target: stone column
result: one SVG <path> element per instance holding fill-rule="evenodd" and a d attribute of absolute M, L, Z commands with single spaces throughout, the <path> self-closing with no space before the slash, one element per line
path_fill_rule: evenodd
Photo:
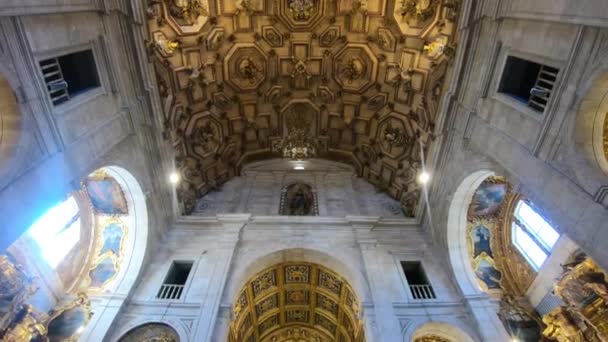
<path fill-rule="evenodd" d="M 219 310 L 220 303 L 234 254 L 236 245 L 239 240 L 241 230 L 245 225 L 251 215 L 218 215 L 218 218 L 225 231 L 225 235 L 218 243 L 218 248 L 214 256 L 215 265 L 210 279 L 208 288 L 204 297 L 201 302 L 201 309 L 194 327 L 192 337 L 192 341 L 211 341 Z"/>
<path fill-rule="evenodd" d="M 377 248 L 377 241 L 370 236 L 372 226 L 359 226 L 353 228 L 356 230 L 357 238 L 361 253 L 366 276 L 369 286 L 373 303 L 364 303 L 364 308 L 366 336 L 367 341 L 402 341 L 400 326 L 393 309 L 392 301 L 389 294 L 384 290 L 391 287 L 384 283 L 390 280 L 386 276 L 385 270 L 394 267 L 391 260 L 388 266 L 380 252 Z"/>
<path fill-rule="evenodd" d="M 483 341 L 494 341 L 498 342 L 503 341 L 511 341 L 511 338 L 498 316 L 499 305 L 499 301 L 491 298 L 484 294 L 483 295 L 473 296 L 468 296 L 464 298 L 469 307 L 471 312 L 477 323 L 479 332 Z"/>

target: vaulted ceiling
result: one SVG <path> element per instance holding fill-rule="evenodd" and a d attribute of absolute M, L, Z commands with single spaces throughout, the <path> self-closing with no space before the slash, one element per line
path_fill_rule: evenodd
<path fill-rule="evenodd" d="M 416 176 L 421 166 L 420 141 L 426 150 L 430 145 L 448 67 L 455 51 L 454 37 L 459 0 L 150 0 L 148 9 L 149 31 L 148 49 L 156 74 L 165 113 L 163 135 L 175 148 L 176 164 L 183 176 L 177 194 L 188 213 L 193 207 L 196 199 L 238 174 L 242 165 L 248 161 L 280 156 L 294 157 L 294 144 L 306 146 L 298 150 L 297 157 L 309 155 L 352 163 L 361 176 L 401 201 L 406 216 L 413 216 L 420 194 Z"/>

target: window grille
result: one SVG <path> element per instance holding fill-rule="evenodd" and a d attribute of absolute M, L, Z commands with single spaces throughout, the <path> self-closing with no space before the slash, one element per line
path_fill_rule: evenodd
<path fill-rule="evenodd" d="M 192 267 L 193 262 L 173 262 L 165 279 L 158 292 L 156 297 L 159 299 L 170 300 L 175 300 L 180 299 L 184 291 L 185 285 Z"/>
<path fill-rule="evenodd" d="M 526 105 L 530 108 L 538 112 L 543 113 L 550 97 L 559 72 L 559 69 L 512 56 L 508 56 L 503 71 L 498 91 Z"/>
<path fill-rule="evenodd" d="M 432 286 L 428 280 L 423 268 L 421 262 L 417 261 L 409 262 L 411 261 L 405 261 L 400 263 L 402 267 L 409 286 L 410 292 L 413 298 L 419 300 L 432 299 L 436 299 L 436 295 Z"/>
<path fill-rule="evenodd" d="M 68 101 L 74 97 L 89 90 L 99 87 L 100 84 L 94 57 L 92 50 L 81 51 L 39 61 L 39 65 L 47 88 L 47 92 L 53 105 L 56 106 Z"/>

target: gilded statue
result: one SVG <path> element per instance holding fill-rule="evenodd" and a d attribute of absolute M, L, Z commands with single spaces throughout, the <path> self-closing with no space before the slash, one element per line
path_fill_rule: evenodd
<path fill-rule="evenodd" d="M 543 323 L 547 326 L 543 331 L 543 335 L 548 338 L 553 339 L 559 342 L 597 342 L 601 341 L 598 336 L 594 328 L 585 322 L 584 318 L 579 315 L 575 311 L 565 307 L 559 307 L 543 317 Z"/>

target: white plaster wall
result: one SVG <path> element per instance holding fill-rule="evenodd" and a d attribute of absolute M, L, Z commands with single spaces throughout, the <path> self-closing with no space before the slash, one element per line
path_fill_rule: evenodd
<path fill-rule="evenodd" d="M 235 177 L 219 187 L 218 191 L 213 191 L 198 200 L 193 215 L 198 216 L 212 216 L 222 213 L 250 213 L 256 215 L 279 215 L 281 189 L 295 182 L 303 182 L 312 186 L 317 195 L 319 211 L 319 215 L 340 217 L 350 214 L 390 217 L 403 217 L 399 202 L 386 194 L 377 190 L 365 180 L 356 176 L 353 169 L 348 165 L 322 160 L 311 160 L 300 162 L 294 162 L 283 160 L 268 160 L 261 163 L 253 163 L 244 167 L 241 176 Z M 305 170 L 293 170 L 295 165 L 305 166 Z"/>
<path fill-rule="evenodd" d="M 367 341 L 402 341 L 406 332 L 399 323 L 403 316 L 420 323 L 457 314 L 458 318 L 453 323 L 476 336 L 475 327 L 467 308 L 459 302 L 461 298 L 457 289 L 450 280 L 449 271 L 427 235 L 421 232 L 415 222 L 405 219 L 385 219 L 351 216 L 344 218 L 320 217 L 292 217 L 233 215 L 220 215 L 212 218 L 194 217 L 183 217 L 166 236 L 133 295 L 131 304 L 125 308 L 124 319 L 119 319 L 114 331 L 125 331 L 133 322 L 158 318 L 161 311 L 163 321 L 195 318 L 188 333 L 189 341 L 226 341 L 233 301 L 244 283 L 260 271 L 277 263 L 288 261 L 303 261 L 321 264 L 343 276 L 352 286 L 362 304 Z M 182 299 L 169 301 L 155 299 L 156 294 L 173 260 L 193 260 L 194 265 Z M 399 262 L 420 260 L 437 295 L 435 300 L 416 300 L 412 298 Z M 196 312 L 190 316 L 176 310 L 186 305 Z M 116 339 L 121 335 L 113 335 L 110 340 Z"/>

